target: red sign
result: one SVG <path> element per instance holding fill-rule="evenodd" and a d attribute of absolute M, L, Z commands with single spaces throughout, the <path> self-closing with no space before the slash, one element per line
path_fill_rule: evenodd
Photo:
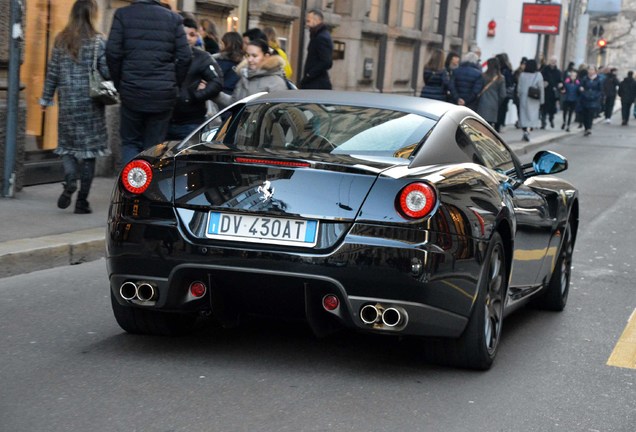
<path fill-rule="evenodd" d="M 521 33 L 533 33 L 553 35 L 559 34 L 561 15 L 561 4 L 549 4 L 523 3 L 521 26 Z"/>

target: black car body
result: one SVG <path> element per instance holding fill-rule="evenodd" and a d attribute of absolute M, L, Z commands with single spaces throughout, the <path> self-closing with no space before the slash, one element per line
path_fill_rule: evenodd
<path fill-rule="evenodd" d="M 224 325 L 235 325 L 243 314 L 282 316 L 306 320 L 318 335 L 342 326 L 367 332 L 440 338 L 448 363 L 482 369 L 489 368 L 495 356 L 504 315 L 532 300 L 547 309 L 562 310 L 567 299 L 572 253 L 578 225 L 578 192 L 571 184 L 549 174 L 565 170 L 568 161 L 553 152 L 538 152 L 532 164 L 523 165 L 501 139 L 473 110 L 416 97 L 342 92 L 290 91 L 251 97 L 228 108 L 180 143 L 166 142 L 144 152 L 125 167 L 113 193 L 108 222 L 107 261 L 114 315 L 122 328 L 131 333 L 172 334 L 189 330 L 199 314 L 211 314 Z"/>

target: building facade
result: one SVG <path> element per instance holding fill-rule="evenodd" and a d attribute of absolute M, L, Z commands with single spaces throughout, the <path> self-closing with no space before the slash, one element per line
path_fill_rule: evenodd
<path fill-rule="evenodd" d="M 334 90 L 366 91 L 417 95 L 422 86 L 422 72 L 430 51 L 436 48 L 463 53 L 475 44 L 479 0 L 248 0 L 163 0 L 175 10 L 193 13 L 198 19 L 209 18 L 216 24 L 220 36 L 227 31 L 242 32 L 250 28 L 269 26 L 274 27 L 294 69 L 292 80 L 297 80 L 302 72 L 309 35 L 305 27 L 305 13 L 314 7 L 322 10 L 334 41 L 334 64 L 330 74 Z M 43 88 L 47 62 L 55 35 L 65 26 L 74 0 L 29 0 L 24 3 L 25 39 L 20 79 L 24 89 L 21 96 L 25 109 L 20 119 L 24 132 L 24 139 L 20 146 L 25 155 L 25 185 L 61 178 L 61 163 L 51 154 L 57 145 L 57 112 L 55 108 L 43 112 L 37 103 Z M 117 107 L 108 107 L 109 141 L 114 156 L 98 161 L 98 175 L 111 175 L 115 173 L 119 155 Z M 116 9 L 130 4 L 131 0 L 97 0 L 101 13 L 97 29 L 107 35 Z M 7 64 L 0 59 L 0 81 L 6 74 Z M 0 0 L 1 10 L 8 10 L 12 0 Z M 4 36 L 0 41 L 0 54 L 6 46 Z M 0 99 L 6 96 L 0 91 Z"/>

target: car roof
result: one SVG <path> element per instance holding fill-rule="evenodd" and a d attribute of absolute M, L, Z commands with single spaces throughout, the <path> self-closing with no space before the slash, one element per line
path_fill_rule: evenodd
<path fill-rule="evenodd" d="M 258 103 L 313 103 L 343 105 L 389 109 L 421 115 L 436 121 L 449 111 L 457 108 L 457 106 L 444 102 L 419 97 L 381 93 L 338 91 L 317 90 L 293 90 L 268 93 L 249 101 L 248 105 Z"/>

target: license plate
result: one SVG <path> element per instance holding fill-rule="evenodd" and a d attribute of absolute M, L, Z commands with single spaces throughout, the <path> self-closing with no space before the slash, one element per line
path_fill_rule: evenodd
<path fill-rule="evenodd" d="M 210 212 L 206 234 L 207 238 L 254 242 L 266 242 L 272 244 L 291 245 L 305 247 L 313 247 L 316 243 L 318 222 L 314 220 L 305 220 L 271 217 L 256 216 L 241 214 Z"/>

